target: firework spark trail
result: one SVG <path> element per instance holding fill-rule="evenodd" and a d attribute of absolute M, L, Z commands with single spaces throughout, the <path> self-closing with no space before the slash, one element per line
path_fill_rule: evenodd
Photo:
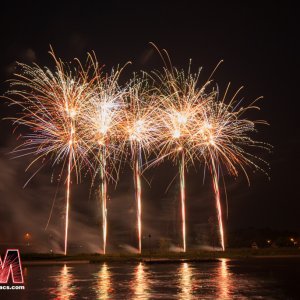
<path fill-rule="evenodd" d="M 75 112 L 71 113 L 70 114 L 70 135 L 69 146 L 70 148 L 69 153 L 68 164 L 67 173 L 66 202 L 65 224 L 65 237 L 64 250 L 64 254 L 67 255 L 68 236 L 69 220 L 69 209 L 70 195 L 71 175 L 72 167 L 72 163 L 74 148 L 73 149 L 74 145 L 75 128 L 74 123 Z"/>
<path fill-rule="evenodd" d="M 225 250 L 224 233 L 223 223 L 222 214 L 221 202 L 220 198 L 219 183 L 219 177 L 216 169 L 215 162 L 212 158 L 212 171 L 213 183 L 215 198 L 217 211 L 218 217 L 219 230 L 221 246 L 223 251 Z"/>
<path fill-rule="evenodd" d="M 100 204 L 102 204 L 102 217 L 103 237 L 103 254 L 106 254 L 107 231 L 107 188 L 106 167 L 106 151 L 105 146 L 102 146 L 102 151 L 100 150 L 100 178 L 101 183 L 100 200 Z"/>
<path fill-rule="evenodd" d="M 68 167 L 67 183 L 66 192 L 66 204 L 65 223 L 65 233 L 64 250 L 64 254 L 67 255 L 68 236 L 69 218 L 69 210 L 70 194 L 71 176 L 72 163 L 72 159 L 73 151 L 71 147 L 69 154 Z"/>
<path fill-rule="evenodd" d="M 179 165 L 180 171 L 180 181 L 181 201 L 182 219 L 182 228 L 183 246 L 183 251 L 186 252 L 186 218 L 185 199 L 185 168 L 184 153 L 182 150 L 181 161 Z"/>
<path fill-rule="evenodd" d="M 141 178 L 141 163 L 142 159 L 141 146 L 142 145 L 136 144 L 132 140 L 131 145 L 132 159 L 133 173 L 134 187 L 135 191 L 136 213 L 137 226 L 138 244 L 138 250 L 141 255 L 142 249 L 142 199 Z"/>
<path fill-rule="evenodd" d="M 141 204 L 142 206 L 141 199 L 141 177 L 140 179 L 141 173 L 141 163 L 140 165 L 141 157 L 141 152 L 140 147 L 137 154 L 137 157 L 135 157 L 135 161 L 134 165 L 135 165 L 134 169 L 135 187 L 135 194 L 137 209 L 137 215 L 138 235 L 138 245 L 139 253 L 141 253 L 142 249 L 142 209 Z"/>

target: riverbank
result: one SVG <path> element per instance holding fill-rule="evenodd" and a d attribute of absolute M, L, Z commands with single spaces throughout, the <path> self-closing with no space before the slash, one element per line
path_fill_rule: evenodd
<path fill-rule="evenodd" d="M 300 249 L 294 248 L 273 248 L 251 249 L 244 248 L 242 249 L 228 249 L 225 251 L 190 251 L 185 253 L 165 252 L 156 252 L 139 254 L 119 253 L 113 253 L 104 255 L 100 254 L 90 254 L 86 253 L 78 254 L 71 254 L 66 256 L 59 254 L 29 253 L 22 253 L 22 259 L 23 265 L 50 264 L 62 264 L 66 263 L 70 264 L 83 263 L 119 262 L 130 262 L 134 261 L 139 262 L 153 263 L 176 262 L 188 261 L 189 262 L 205 262 L 216 261 L 222 258 L 237 259 L 258 258 L 279 258 L 300 257 Z"/>

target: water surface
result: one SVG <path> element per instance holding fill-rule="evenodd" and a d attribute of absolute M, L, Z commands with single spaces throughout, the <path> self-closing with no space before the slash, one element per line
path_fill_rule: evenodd
<path fill-rule="evenodd" d="M 79 264 L 55 266 L 29 266 L 24 268 L 25 291 L 0 291 L 0 299 L 60 299 L 65 300 L 80 299 L 211 299 L 300 299 L 298 288 L 300 280 L 300 258 L 263 258 L 245 260 L 229 260 L 223 259 L 219 262 L 158 264 L 128 263 Z"/>

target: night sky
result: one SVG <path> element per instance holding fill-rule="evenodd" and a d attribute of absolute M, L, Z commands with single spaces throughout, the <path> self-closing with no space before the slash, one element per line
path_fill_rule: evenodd
<path fill-rule="evenodd" d="M 229 216 L 225 223 L 228 231 L 249 227 L 299 230 L 300 195 L 299 190 L 299 71 L 299 33 L 297 29 L 297 11 L 290 1 L 279 3 L 268 1 L 248 4 L 210 1 L 140 1 L 136 3 L 125 1 L 85 1 L 68 3 L 64 1 L 10 1 L 1 5 L 0 31 L 1 43 L 0 70 L 0 90 L 2 95 L 8 88 L 7 80 L 12 77 L 16 61 L 46 65 L 53 69 L 54 64 L 48 53 L 51 44 L 58 57 L 69 62 L 75 57 L 84 60 L 88 51 L 95 51 L 100 62 L 108 68 L 131 61 L 121 79 L 125 82 L 134 71 L 162 68 L 161 58 L 148 42 L 154 42 L 158 47 L 167 49 L 175 66 L 187 69 L 189 59 L 192 58 L 193 70 L 197 71 L 198 67 L 203 66 L 200 78 L 203 83 L 220 60 L 225 60 L 214 76 L 222 94 L 231 81 L 231 96 L 240 86 L 245 86 L 240 96 L 247 104 L 259 96 L 265 96 L 259 103 L 261 110 L 252 117 L 267 120 L 271 126 L 260 126 L 256 138 L 274 145 L 272 153 L 258 153 L 271 164 L 270 181 L 265 175 L 249 170 L 251 184 L 249 188 L 245 177 L 236 179 L 225 176 L 228 189 Z M 10 153 L 18 143 L 17 139 L 19 132 L 14 133 L 9 121 L 1 119 L 0 134 L 0 246 L 21 242 L 24 232 L 31 232 L 34 241 L 40 241 L 40 250 L 48 249 L 49 242 L 54 249 L 61 249 L 62 242 L 60 234 L 63 229 L 64 194 L 63 189 L 59 190 L 52 217 L 48 230 L 44 231 L 56 189 L 55 179 L 51 183 L 51 171 L 45 167 L 23 190 L 22 187 L 35 170 L 24 171 L 31 158 L 13 159 Z M 175 245 L 178 237 L 178 185 L 176 181 L 169 191 L 164 192 L 178 169 L 167 163 L 145 174 L 151 185 L 151 189 L 144 180 L 144 235 L 151 233 L 157 237 L 172 237 Z M 95 192 L 90 190 L 90 182 L 88 176 L 79 185 L 74 185 L 71 207 L 70 236 L 71 242 L 84 244 L 90 250 L 96 250 L 100 240 L 99 208 Z M 128 168 L 123 169 L 118 187 L 110 186 L 109 223 L 111 235 L 108 239 L 111 249 L 134 244 L 135 230 L 134 224 L 135 212 L 131 174 Z M 190 169 L 187 178 L 187 200 L 188 230 L 191 244 L 197 239 L 200 244 L 207 244 L 208 218 L 215 215 L 212 187 L 208 177 L 203 186 L 203 170 Z M 0 118 L 15 115 L 16 110 L 11 108 L 2 100 L 0 104 Z"/>

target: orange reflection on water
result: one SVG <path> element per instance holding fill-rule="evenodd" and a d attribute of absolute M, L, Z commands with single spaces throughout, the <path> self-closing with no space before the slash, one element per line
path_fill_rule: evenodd
<path fill-rule="evenodd" d="M 134 299 L 149 299 L 149 290 L 148 292 L 149 285 L 148 278 L 145 267 L 143 263 L 139 263 L 137 267 L 135 269 L 135 277 L 132 283 L 134 292 Z"/>
<path fill-rule="evenodd" d="M 223 258 L 221 261 L 220 266 L 218 270 L 218 285 L 219 289 L 218 294 L 218 299 L 227 300 L 225 299 L 230 299 L 232 298 L 230 294 L 231 294 L 232 287 L 231 284 L 231 277 L 230 273 L 228 269 L 228 260 Z"/>
<path fill-rule="evenodd" d="M 55 276 L 55 280 L 57 284 L 56 288 L 51 289 L 50 293 L 54 295 L 56 297 L 53 299 L 62 300 L 72 300 L 75 295 L 75 287 L 73 284 L 74 280 L 74 276 L 71 273 L 71 268 L 69 267 L 65 264 L 57 276 Z"/>
<path fill-rule="evenodd" d="M 180 282 L 180 287 L 181 291 L 179 295 L 179 299 L 183 299 L 185 300 L 192 299 L 192 270 L 188 263 L 183 263 L 180 268 L 179 272 Z"/>
<path fill-rule="evenodd" d="M 111 293 L 113 289 L 112 288 L 111 273 L 106 263 L 103 263 L 103 264 L 99 272 L 98 272 L 97 291 L 96 290 L 98 299 L 107 299 L 111 298 Z"/>

